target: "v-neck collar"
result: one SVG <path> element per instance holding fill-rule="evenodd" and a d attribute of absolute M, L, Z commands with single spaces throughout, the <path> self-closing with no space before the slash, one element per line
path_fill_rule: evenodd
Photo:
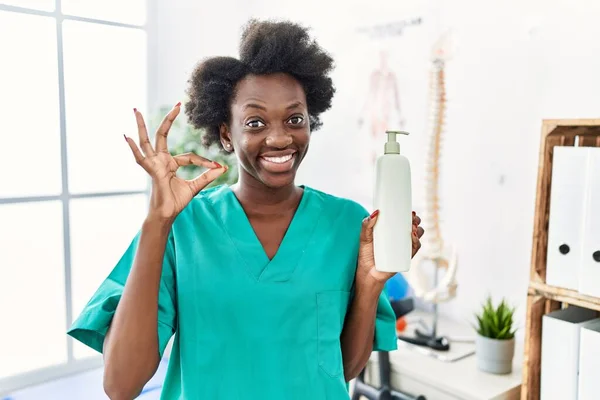
<path fill-rule="evenodd" d="M 317 224 L 320 213 L 321 203 L 316 196 L 313 196 L 312 189 L 302 185 L 303 193 L 289 226 L 277 251 L 273 258 L 269 259 L 244 210 L 236 195 L 229 186 L 224 185 L 213 199 L 213 206 L 217 208 L 218 214 L 235 247 L 240 254 L 249 273 L 256 281 L 267 282 L 281 282 L 289 280 L 301 258 Z"/>

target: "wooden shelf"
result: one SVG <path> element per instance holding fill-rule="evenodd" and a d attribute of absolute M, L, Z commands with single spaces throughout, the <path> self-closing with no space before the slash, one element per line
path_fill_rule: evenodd
<path fill-rule="evenodd" d="M 542 321 L 544 315 L 560 308 L 565 304 L 573 305 L 600 311 L 600 298 L 582 295 L 575 291 L 551 286 L 546 284 L 546 271 L 548 236 L 549 208 L 551 185 L 553 150 L 554 146 L 581 146 L 600 147 L 600 119 L 543 120 L 541 136 L 536 194 L 534 228 L 530 274 L 530 280 L 527 299 L 527 307 L 526 334 L 521 395 L 521 400 L 540 400 L 540 390 Z"/>
<path fill-rule="evenodd" d="M 529 295 L 535 295 L 542 296 L 550 300 L 600 311 L 600 298 L 580 294 L 576 291 L 552 286 L 538 282 L 531 282 L 529 286 Z"/>

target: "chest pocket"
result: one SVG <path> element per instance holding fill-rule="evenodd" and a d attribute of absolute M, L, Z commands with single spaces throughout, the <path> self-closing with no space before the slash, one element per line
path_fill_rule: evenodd
<path fill-rule="evenodd" d="M 343 372 L 343 362 L 340 338 L 350 297 L 350 291 L 325 291 L 317 293 L 318 356 L 319 367 L 325 372 L 332 377 L 339 377 Z"/>

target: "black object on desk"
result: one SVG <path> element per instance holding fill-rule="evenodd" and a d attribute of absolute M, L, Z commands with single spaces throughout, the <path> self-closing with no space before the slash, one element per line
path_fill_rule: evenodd
<path fill-rule="evenodd" d="M 356 379 L 353 393 L 352 400 L 358 400 L 363 396 L 370 400 L 427 400 L 423 395 L 412 395 L 391 389 L 391 371 L 389 357 L 389 352 L 378 352 L 379 370 L 379 375 L 380 387 L 377 388 L 364 382 L 365 370 L 364 368 Z M 414 302 L 412 298 L 408 298 L 391 302 L 391 304 L 397 319 L 409 313 L 414 310 Z"/>
<path fill-rule="evenodd" d="M 417 329 L 415 332 L 415 337 L 401 336 L 398 337 L 399 339 L 412 344 L 428 347 L 434 350 L 444 351 L 448 351 L 450 348 L 449 340 L 445 336 L 438 337 L 428 334 L 424 333 Z"/>

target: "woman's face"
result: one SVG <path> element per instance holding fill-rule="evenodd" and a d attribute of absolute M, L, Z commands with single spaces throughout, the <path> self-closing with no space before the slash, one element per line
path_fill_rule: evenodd
<path fill-rule="evenodd" d="M 231 106 L 231 120 L 229 125 L 221 128 L 221 140 L 226 150 L 229 143 L 236 153 L 241 169 L 240 173 L 245 174 L 268 187 L 275 188 L 286 186 L 294 183 L 296 172 L 308 149 L 310 138 L 310 128 L 305 93 L 299 82 L 289 75 L 280 73 L 263 76 L 249 75 L 238 83 L 236 95 Z"/>

